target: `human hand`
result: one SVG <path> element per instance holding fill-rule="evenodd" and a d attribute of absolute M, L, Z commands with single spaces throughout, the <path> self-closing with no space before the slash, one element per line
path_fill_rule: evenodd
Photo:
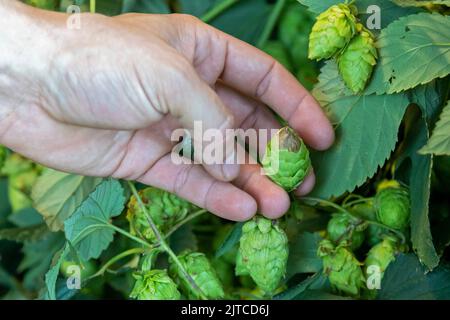
<path fill-rule="evenodd" d="M 23 23 L 16 28 L 6 27 L 8 31 L 0 36 L 1 45 L 12 50 L 0 52 L 0 142 L 13 150 L 49 167 L 72 173 L 134 180 L 170 191 L 222 217 L 233 220 L 246 220 L 258 212 L 270 218 L 280 217 L 288 208 L 290 201 L 287 193 L 261 174 L 259 165 L 174 165 L 170 156 L 174 143 L 170 139 L 172 132 L 181 126 L 192 130 L 193 121 L 202 121 L 204 128 L 239 128 L 272 129 L 280 126 L 265 105 L 270 106 L 293 127 L 310 147 L 320 150 L 328 148 L 335 139 L 332 128 L 318 104 L 287 70 L 266 54 L 189 16 L 181 15 L 149 15 L 131 14 L 110 18 L 99 15 L 83 14 L 81 31 L 66 29 L 66 15 L 41 11 L 17 4 L 12 7 Z M 315 183 L 312 172 L 296 192 L 299 196 L 309 192 Z M 32 39 L 28 34 L 30 26 L 35 31 Z M 6 19 L 3 23 L 13 25 L 14 21 Z"/>

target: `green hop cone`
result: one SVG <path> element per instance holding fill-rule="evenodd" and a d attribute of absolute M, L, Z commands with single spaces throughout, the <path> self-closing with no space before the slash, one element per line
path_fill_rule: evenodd
<path fill-rule="evenodd" d="M 341 246 L 335 247 L 330 240 L 322 240 L 319 246 L 318 252 L 318 256 L 322 258 L 324 273 L 328 276 L 331 286 L 335 291 L 356 297 L 359 296 L 361 288 L 364 286 L 365 280 L 361 267 L 361 263 L 355 258 L 352 252 L 345 247 Z"/>
<path fill-rule="evenodd" d="M 362 244 L 365 238 L 364 233 L 365 226 L 362 221 L 348 214 L 344 213 L 338 213 L 334 214 L 328 223 L 327 228 L 327 232 L 329 239 L 333 241 L 337 245 L 341 243 L 345 242 L 350 245 L 351 250 L 355 250 L 359 248 Z"/>
<path fill-rule="evenodd" d="M 211 265 L 205 254 L 197 252 L 185 251 L 178 256 L 178 258 L 183 267 L 192 278 L 197 286 L 206 297 L 210 299 L 219 299 L 224 297 L 224 291 L 221 283 L 215 271 Z M 174 261 L 171 261 L 170 267 L 170 271 L 174 276 L 176 280 L 180 285 L 181 288 L 185 291 L 189 298 L 196 299 L 201 298 L 198 292 L 192 290 L 187 281 L 182 274 L 181 271 Z"/>
<path fill-rule="evenodd" d="M 171 193 L 152 187 L 150 187 L 139 191 L 139 194 L 148 212 L 151 216 L 155 224 L 162 233 L 166 232 L 175 224 L 186 217 L 190 210 L 195 206 Z M 130 224 L 131 233 L 136 234 L 151 242 L 156 240 L 154 233 L 149 224 L 148 219 L 145 213 L 141 208 L 136 198 L 132 196 L 128 204 L 127 218 Z"/>
<path fill-rule="evenodd" d="M 245 223 L 242 229 L 242 233 L 239 250 L 243 262 L 250 275 L 260 289 L 271 295 L 276 290 L 285 274 L 288 256 L 288 240 L 286 234 L 278 225 L 276 221 L 272 221 L 259 216 Z"/>
<path fill-rule="evenodd" d="M 396 187 L 389 187 L 378 192 L 375 198 L 374 204 L 379 222 L 380 222 L 389 227 L 400 230 L 406 228 L 408 225 L 410 217 L 410 203 L 408 190 L 402 187 L 394 188 Z"/>
<path fill-rule="evenodd" d="M 245 276 L 249 275 L 249 272 L 244 262 L 241 254 L 240 251 L 238 251 L 236 256 L 235 273 L 236 276 Z"/>
<path fill-rule="evenodd" d="M 141 300 L 179 300 L 181 296 L 174 281 L 170 278 L 165 270 L 152 270 L 144 272 L 132 274 L 136 281 L 132 290 L 130 294 L 130 298 Z"/>
<path fill-rule="evenodd" d="M 339 56 L 337 61 L 340 73 L 347 86 L 355 93 L 361 92 L 365 88 L 367 83 L 371 76 L 373 69 L 377 62 L 377 51 L 375 47 L 375 42 L 372 34 L 359 23 L 357 27 L 360 31 L 350 42 L 349 44 Z"/>
<path fill-rule="evenodd" d="M 318 16 L 310 34 L 309 49 L 309 58 L 318 60 L 331 58 L 333 56 L 346 46 L 356 33 L 356 19 L 354 15 L 356 9 L 352 6 L 344 4 L 338 4 L 332 6 Z"/>
<path fill-rule="evenodd" d="M 267 175 L 276 183 L 289 192 L 297 188 L 308 174 L 311 163 L 308 149 L 304 143 L 292 129 L 288 127 L 281 128 L 267 145 L 266 152 L 262 160 L 263 167 Z"/>

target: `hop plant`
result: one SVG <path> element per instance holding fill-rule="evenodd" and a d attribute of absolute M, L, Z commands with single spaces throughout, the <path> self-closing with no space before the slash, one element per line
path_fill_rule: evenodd
<path fill-rule="evenodd" d="M 289 192 L 298 187 L 307 175 L 311 164 L 309 156 L 309 151 L 304 143 L 292 129 L 288 127 L 284 127 L 277 132 L 277 133 L 267 145 L 266 152 L 263 158 L 262 163 L 267 175 L 276 183 Z"/>
<path fill-rule="evenodd" d="M 377 51 L 375 47 L 373 35 L 359 23 L 357 26 L 359 32 L 350 42 L 349 44 L 339 56 L 337 61 L 340 73 L 347 86 L 355 93 L 362 91 L 365 87 L 372 73 L 373 69 L 377 62 Z"/>
<path fill-rule="evenodd" d="M 59 0 L 26 0 L 26 3 L 32 6 L 42 9 L 51 10 L 55 10 L 57 9 L 59 4 Z"/>
<path fill-rule="evenodd" d="M 323 262 L 323 268 L 324 272 L 328 277 L 332 288 L 337 291 L 352 296 L 359 296 L 361 288 L 363 287 L 365 280 L 361 267 L 361 263 L 355 258 L 352 252 L 345 247 L 341 246 L 335 247 L 333 243 L 329 240 L 326 239 L 321 241 L 318 251 L 318 256 L 322 258 Z"/>
<path fill-rule="evenodd" d="M 142 201 L 155 224 L 161 232 L 165 233 L 171 227 L 186 217 L 186 216 L 195 206 L 171 193 L 156 188 L 150 187 L 139 191 Z M 148 218 L 145 213 L 139 205 L 136 197 L 132 196 L 128 204 L 127 218 L 130 224 L 131 233 L 136 234 L 151 242 L 156 240 L 154 233 L 149 224 Z"/>
<path fill-rule="evenodd" d="M 7 151 L 5 147 L 1 146 L 0 147 L 0 170 L 1 170 L 4 164 L 7 157 Z"/>
<path fill-rule="evenodd" d="M 221 226 L 217 231 L 216 235 L 213 240 L 212 244 L 214 251 L 217 251 L 233 228 L 233 224 L 228 224 Z M 233 265 L 236 261 L 236 257 L 238 250 L 238 248 L 236 244 L 235 246 L 223 254 L 221 257 L 223 260 Z"/>
<path fill-rule="evenodd" d="M 288 256 L 288 242 L 286 234 L 278 225 L 276 221 L 272 221 L 258 216 L 244 224 L 240 241 L 239 251 L 246 269 L 259 288 L 271 295 L 278 286 L 281 280 L 285 274 Z"/>
<path fill-rule="evenodd" d="M 356 19 L 354 13 L 356 16 L 356 9 L 352 6 L 345 4 L 338 4 L 332 6 L 318 16 L 310 34 L 309 49 L 309 58 L 318 60 L 330 58 L 346 46 L 356 33 Z"/>
<path fill-rule="evenodd" d="M 197 252 L 185 251 L 178 256 L 178 258 L 183 267 L 192 278 L 197 286 L 205 296 L 211 299 L 219 299 L 224 297 L 224 291 L 221 283 L 215 271 L 211 265 L 205 254 Z M 174 261 L 171 261 L 170 268 L 171 273 L 179 284 L 181 288 L 185 291 L 189 298 L 198 299 L 200 298 L 200 294 L 196 291 L 192 290 L 189 284 L 182 274 L 181 271 Z"/>
<path fill-rule="evenodd" d="M 131 298 L 139 300 L 179 300 L 181 296 L 174 281 L 169 277 L 166 270 L 152 270 L 144 272 L 132 274 L 136 281 L 130 295 Z"/>
<path fill-rule="evenodd" d="M 390 187 L 383 189 L 376 194 L 374 204 L 376 211 L 378 220 L 385 225 L 395 229 L 404 229 L 408 225 L 410 217 L 410 203 L 408 190 L 403 187 Z"/>
<path fill-rule="evenodd" d="M 327 228 L 327 232 L 329 239 L 333 241 L 336 244 L 345 243 L 349 245 L 352 250 L 355 250 L 361 246 L 365 238 L 364 233 L 366 226 L 362 221 L 346 213 L 338 213 L 334 214 L 328 223 Z"/>
<path fill-rule="evenodd" d="M 236 256 L 235 275 L 238 276 L 245 276 L 249 275 L 249 271 L 246 266 L 246 265 L 243 260 L 242 255 L 240 252 L 241 251 L 238 251 Z"/>

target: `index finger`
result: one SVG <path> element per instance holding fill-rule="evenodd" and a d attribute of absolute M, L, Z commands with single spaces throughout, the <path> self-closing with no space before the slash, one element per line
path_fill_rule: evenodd
<path fill-rule="evenodd" d="M 235 89 L 254 97 L 267 105 L 288 121 L 290 126 L 297 131 L 307 144 L 318 150 L 324 150 L 331 146 L 334 140 L 334 130 L 319 104 L 312 96 L 297 80 L 294 76 L 272 57 L 258 49 L 244 42 L 219 31 L 220 35 L 227 43 L 224 67 L 221 77 L 223 81 Z"/>

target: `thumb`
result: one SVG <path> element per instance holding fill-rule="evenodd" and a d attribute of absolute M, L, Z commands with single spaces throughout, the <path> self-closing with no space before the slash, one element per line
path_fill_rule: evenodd
<path fill-rule="evenodd" d="M 234 136 L 226 133 L 227 129 L 234 129 L 234 119 L 232 113 L 225 106 L 214 90 L 205 82 L 201 79 L 194 68 L 188 63 L 183 63 L 183 67 L 173 74 L 173 79 L 169 82 L 172 84 L 170 92 L 166 92 L 166 108 L 163 108 L 170 114 L 178 119 L 185 129 L 189 131 L 193 140 L 194 152 L 194 159 L 202 164 L 207 172 L 217 179 L 224 181 L 230 181 L 236 178 L 239 173 L 239 166 L 235 161 L 235 156 L 236 152 L 234 140 Z"/>

